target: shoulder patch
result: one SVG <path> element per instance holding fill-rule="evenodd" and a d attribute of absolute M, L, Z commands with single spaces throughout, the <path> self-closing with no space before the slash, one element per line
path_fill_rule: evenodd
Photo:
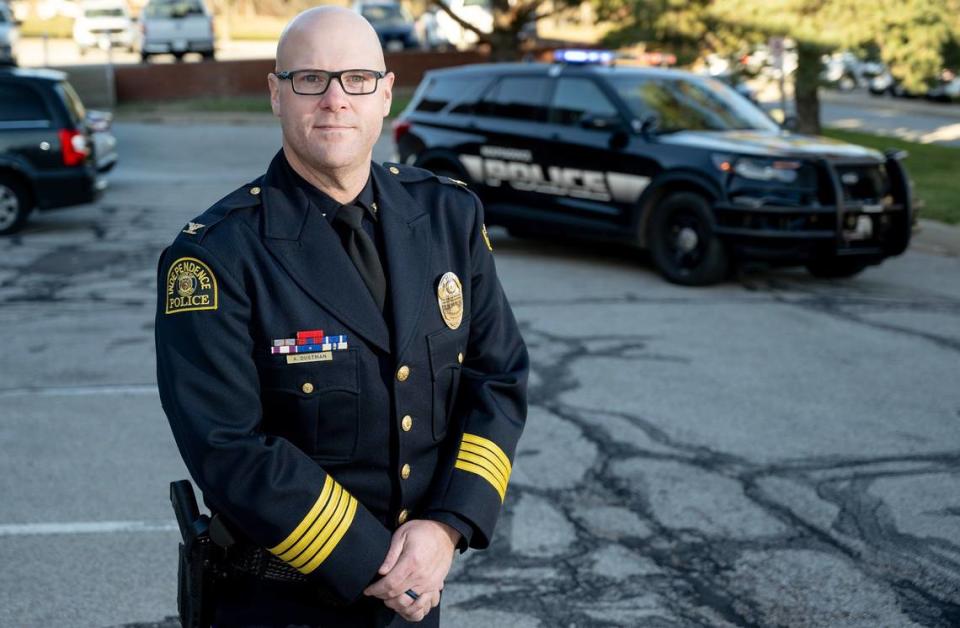
<path fill-rule="evenodd" d="M 193 257 L 181 257 L 172 262 L 167 273 L 165 287 L 165 315 L 191 311 L 214 310 L 218 309 L 218 287 L 215 275 L 207 264 Z"/>

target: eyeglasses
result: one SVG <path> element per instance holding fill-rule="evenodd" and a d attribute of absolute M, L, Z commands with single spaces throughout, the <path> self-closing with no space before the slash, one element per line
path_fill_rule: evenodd
<path fill-rule="evenodd" d="M 351 95 L 364 95 L 374 93 L 378 85 L 378 81 L 386 76 L 386 72 L 373 70 L 353 69 L 335 72 L 313 69 L 302 69 L 290 71 L 273 72 L 279 80 L 290 80 L 294 92 L 301 95 L 321 95 L 326 92 L 334 78 L 338 80 L 344 92 Z"/>

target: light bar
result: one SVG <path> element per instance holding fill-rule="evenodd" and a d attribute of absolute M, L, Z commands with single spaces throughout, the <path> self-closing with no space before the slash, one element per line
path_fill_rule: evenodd
<path fill-rule="evenodd" d="M 600 50 L 574 49 L 559 49 L 554 52 L 554 60 L 558 62 L 570 64 L 598 64 L 609 65 L 614 62 L 615 56 L 612 51 Z"/>

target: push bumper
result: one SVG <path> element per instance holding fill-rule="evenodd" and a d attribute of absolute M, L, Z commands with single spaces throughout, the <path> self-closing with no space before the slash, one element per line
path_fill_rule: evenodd
<path fill-rule="evenodd" d="M 899 153 L 889 153 L 883 166 L 887 182 L 887 192 L 878 203 L 850 199 L 844 188 L 837 165 L 825 160 L 818 163 L 821 173 L 820 181 L 827 187 L 820 196 L 826 203 L 801 206 L 723 201 L 715 203 L 715 232 L 741 257 L 788 263 L 799 263 L 832 257 L 856 257 L 867 263 L 878 263 L 887 257 L 902 254 L 909 244 L 914 218 L 910 184 Z"/>

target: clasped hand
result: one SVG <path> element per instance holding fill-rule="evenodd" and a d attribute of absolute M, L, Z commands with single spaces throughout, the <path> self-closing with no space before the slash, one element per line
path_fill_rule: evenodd
<path fill-rule="evenodd" d="M 414 520 L 404 524 L 394 532 L 389 550 L 378 572 L 383 577 L 363 591 L 365 595 L 382 599 L 386 605 L 410 622 L 420 622 L 440 601 L 440 593 L 451 566 L 455 548 L 460 536 L 458 532 L 446 524 L 429 520 Z M 420 595 L 417 600 L 406 594 L 409 589 Z"/>

